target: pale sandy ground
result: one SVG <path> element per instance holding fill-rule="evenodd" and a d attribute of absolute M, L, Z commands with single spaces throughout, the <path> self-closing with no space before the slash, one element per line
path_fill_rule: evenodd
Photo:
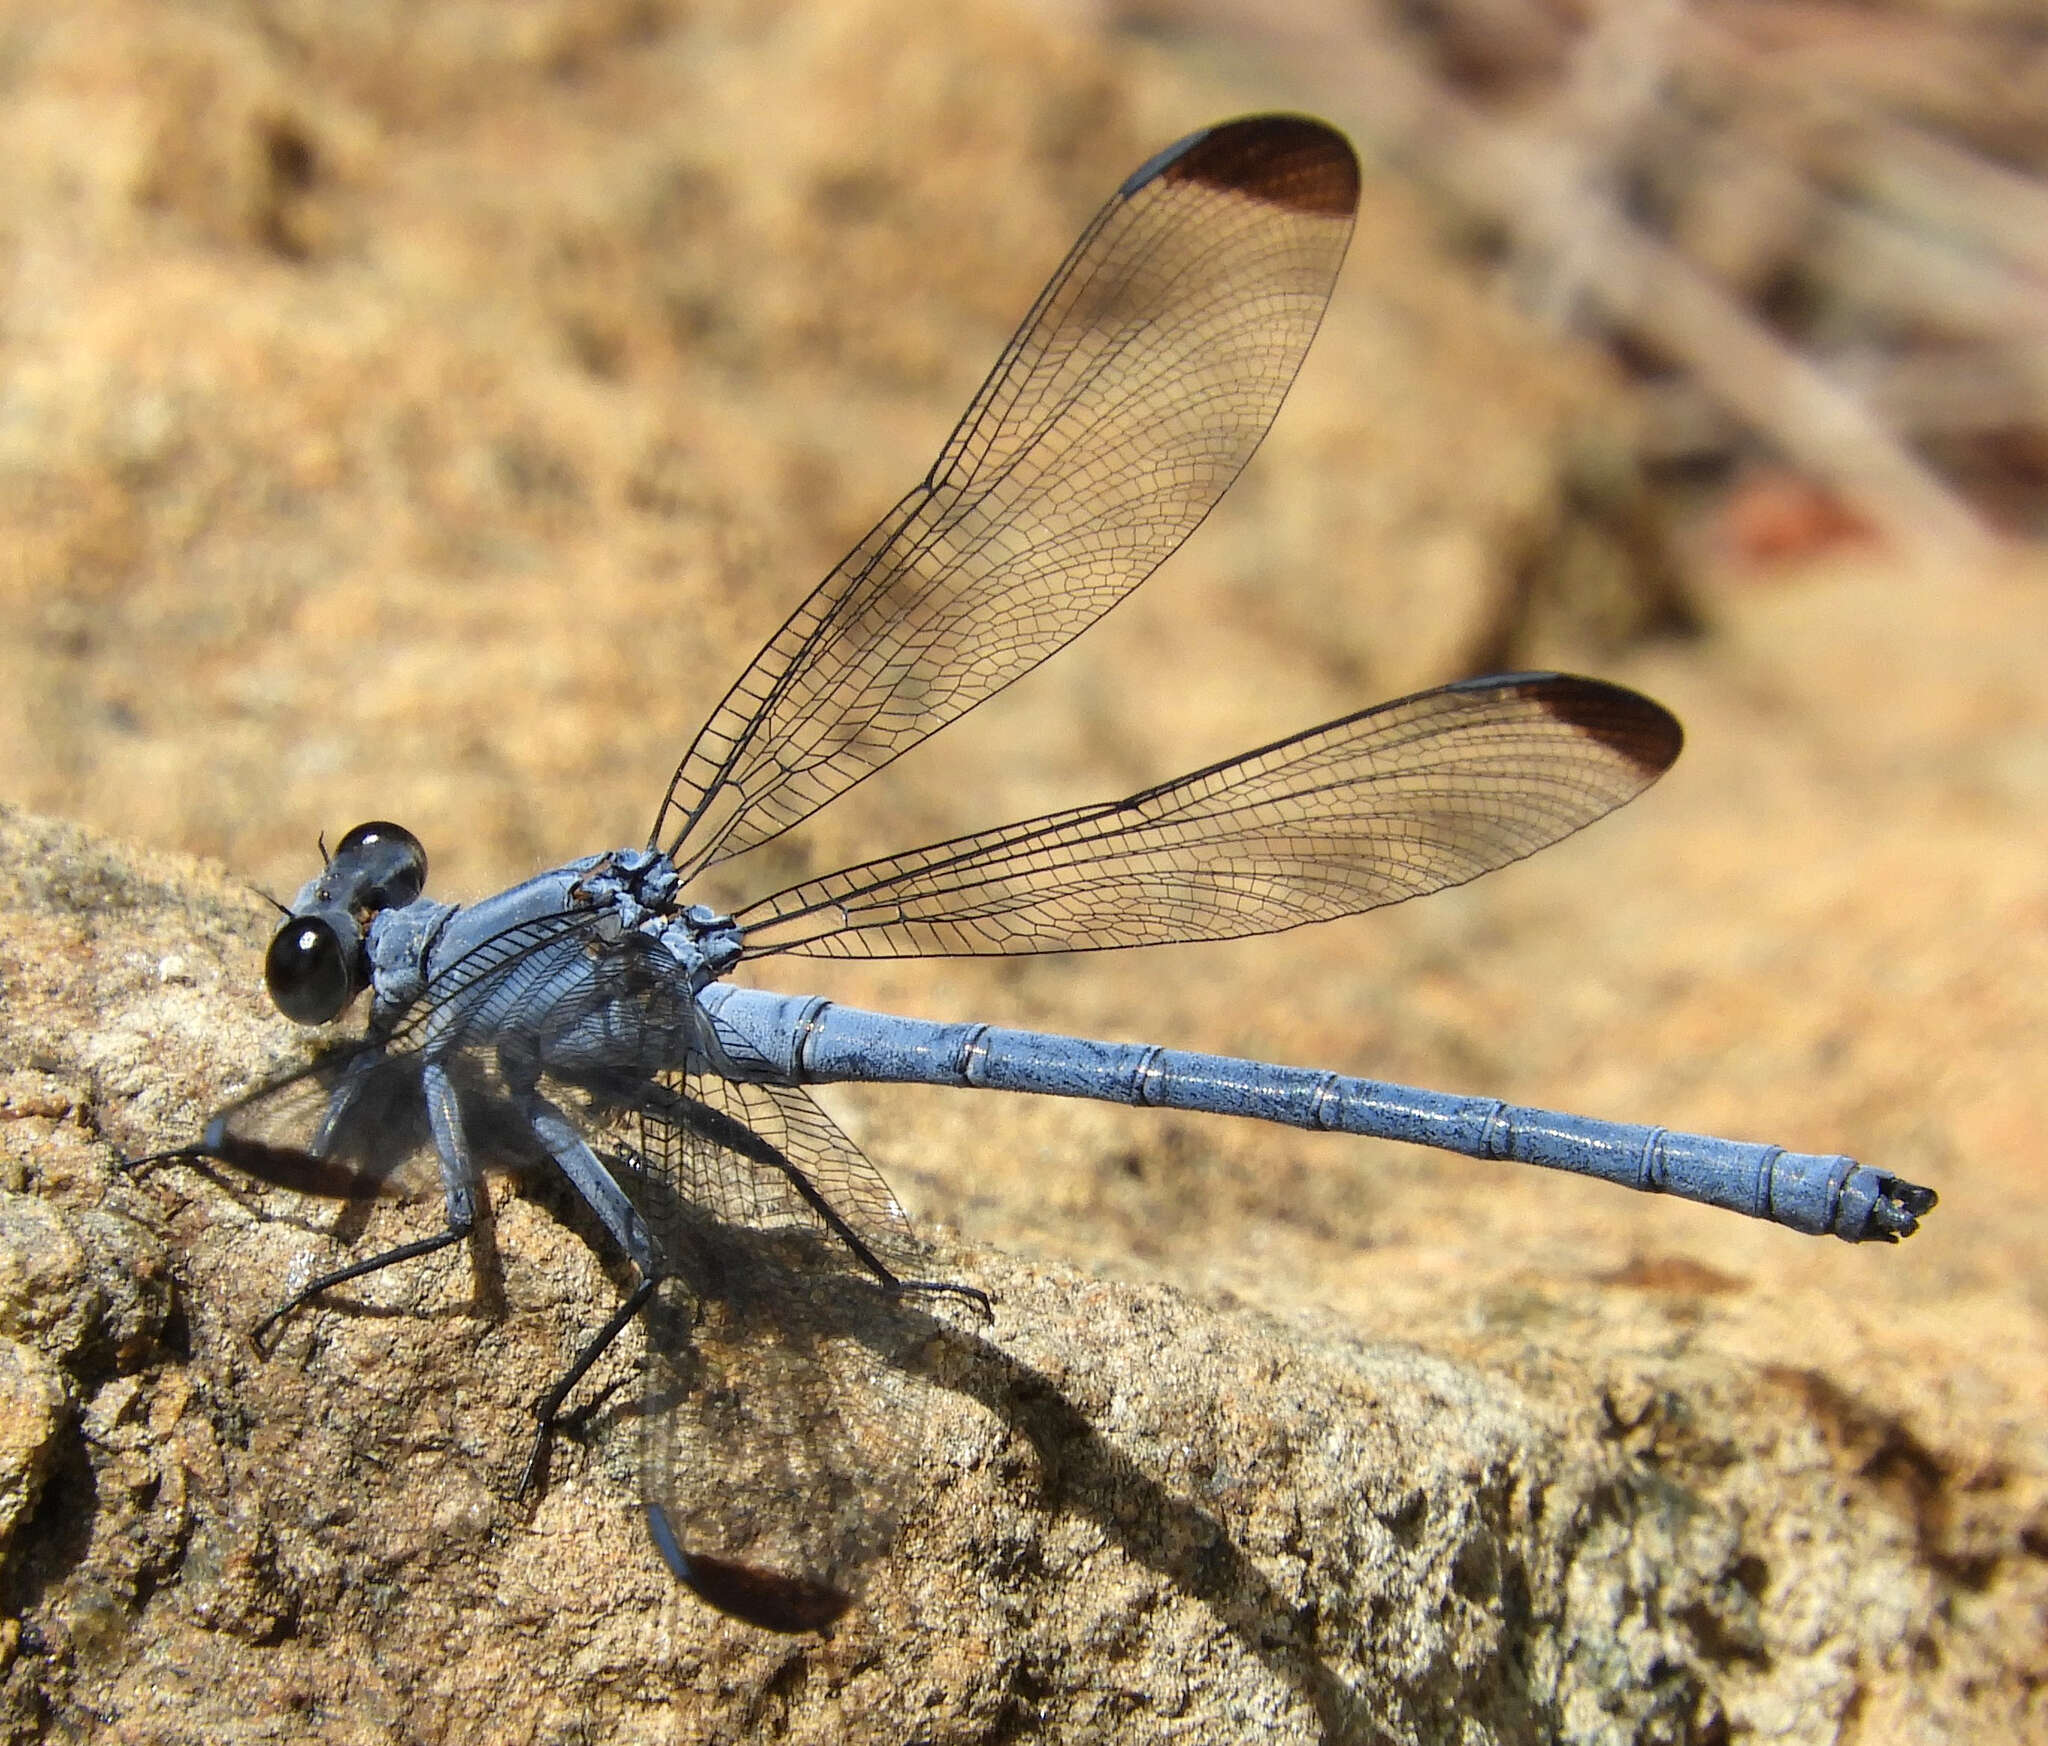
<path fill-rule="evenodd" d="M 11 92 L 0 126 L 0 493 L 11 535 L 0 563 L 0 797 L 156 848 L 197 852 L 280 894 L 306 876 L 316 834 L 391 815 L 426 838 L 443 895 L 475 893 L 570 854 L 638 838 L 669 766 L 715 693 L 806 586 L 924 466 L 1003 334 L 1093 204 L 1142 155 L 1191 124 L 1288 95 L 1141 45 L 1062 40 L 997 8 L 904 4 L 790 11 L 444 7 L 416 29 L 368 7 L 348 29 L 107 2 L 50 25 L 25 7 L 0 26 Z M 1678 769 L 1629 812 L 1525 866 L 1409 909 L 1244 945 L 1042 961 L 778 970 L 870 1004 L 1257 1055 L 1865 1157 L 1941 1190 L 1929 1229 L 1898 1251 L 1820 1243 L 1697 1210 L 1430 1155 L 1186 1118 L 916 1092 L 844 1094 L 838 1108 L 921 1218 L 975 1244 L 1272 1312 L 1322 1338 L 1407 1342 L 1557 1402 L 1680 1399 L 1738 1416 L 1684 1436 L 1752 1451 L 1803 1434 L 1861 1508 L 1894 1512 L 1924 1620 L 1818 1696 L 1616 1738 L 2039 1739 L 2048 1619 L 2048 1144 L 2040 1062 L 2048 1034 L 2048 596 L 2039 564 L 1919 577 L 1858 553 L 1803 572 L 1705 580 L 1699 637 L 1592 643 L 1566 609 L 1539 616 L 1513 651 L 1639 685 L 1678 711 L 1690 740 Z M 1564 478 L 1616 416 L 1589 361 L 1552 356 L 1437 259 L 1427 215 L 1400 189 L 1374 184 L 1332 319 L 1262 460 L 1187 553 L 1082 646 L 824 819 L 761 882 L 1149 781 L 1434 678 L 1498 640 L 1503 579 L 1559 545 Z M 219 934 L 167 983 L 213 997 L 233 977 L 252 1026 L 264 904 L 218 886 Z M 170 1143 L 202 1116 L 204 1074 L 178 1061 L 169 1090 L 91 1113 L 122 1144 Z M 23 1060 L 8 1083 L 28 1157 L 57 1107 Z M 42 1551 L 13 1578 L 27 1620 L 62 1586 Z M 1792 1545 L 1761 1590 L 1780 1623 L 1798 1610 Z M 738 1651 L 725 1694 L 789 1675 Z M 48 1678 L 25 1653 L 9 1674 L 16 1697 Z"/>

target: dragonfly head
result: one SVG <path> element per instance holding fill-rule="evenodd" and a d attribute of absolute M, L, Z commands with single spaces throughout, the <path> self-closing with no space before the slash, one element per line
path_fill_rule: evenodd
<path fill-rule="evenodd" d="M 370 979 L 364 938 L 372 918 L 381 910 L 403 908 L 421 897 L 427 872 L 427 855 L 416 837 L 399 825 L 378 821 L 359 825 L 347 833 L 319 876 L 302 889 L 271 942 L 265 960 L 265 983 L 274 1003 L 287 1018 L 304 1025 L 320 1025 L 339 1017 Z"/>

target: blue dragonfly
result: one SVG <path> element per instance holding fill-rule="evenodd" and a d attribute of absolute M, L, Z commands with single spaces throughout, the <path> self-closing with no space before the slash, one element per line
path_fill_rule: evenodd
<path fill-rule="evenodd" d="M 1356 913 L 1461 883 L 1551 844 L 1636 796 L 1678 756 L 1680 725 L 1654 701 L 1593 679 L 1535 672 L 1466 680 L 1371 708 L 1111 803 L 1078 807 L 845 868 L 723 914 L 688 897 L 694 880 L 773 839 L 1038 664 L 1140 584 L 1201 522 L 1262 440 L 1317 330 L 1352 230 L 1360 172 L 1346 139 L 1314 119 L 1267 114 L 1191 134 L 1135 171 L 1087 228 L 1004 350 L 930 471 L 799 606 L 713 710 L 667 787 L 645 846 L 592 854 L 468 906 L 430 900 L 420 841 L 389 822 L 352 829 L 294 901 L 266 952 L 266 985 L 287 1019 L 324 1026 L 369 992 L 367 1031 L 232 1103 L 171 1158 L 217 1161 L 263 1182 L 321 1196 L 441 1196 L 442 1229 L 312 1279 L 257 1331 L 348 1281 L 462 1241 L 474 1228 L 485 1171 L 560 1172 L 637 1270 L 638 1284 L 539 1402 L 532 1484 L 568 1396 L 618 1334 L 645 1317 L 643 1493 L 653 1540 L 677 1578 L 710 1605 L 769 1630 L 822 1631 L 841 1615 L 885 1531 L 863 1468 L 890 1413 L 854 1404 L 888 1388 L 915 1330 L 889 1335 L 882 1311 L 949 1301 L 990 1312 L 973 1286 L 921 1277 L 903 1211 L 872 1166 L 804 1088 L 831 1081 L 916 1083 L 1058 1095 L 1251 1117 L 1574 1171 L 1853 1241 L 1897 1241 L 1934 1205 L 1934 1193 L 1849 1159 L 1618 1124 L 1295 1067 L 995 1027 L 907 1019 L 742 985 L 731 973 L 787 955 L 863 957 L 1077 951 L 1242 937 Z"/>

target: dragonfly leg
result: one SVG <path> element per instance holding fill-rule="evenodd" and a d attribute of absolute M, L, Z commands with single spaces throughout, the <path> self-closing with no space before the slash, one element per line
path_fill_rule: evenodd
<path fill-rule="evenodd" d="M 643 1310 L 661 1281 L 656 1277 L 646 1277 L 617 1311 L 588 1341 L 564 1373 L 535 1404 L 536 1432 L 534 1444 L 515 1493 L 522 1497 L 543 1484 L 547 1455 L 555 1426 L 560 1420 L 562 1403 L 598 1359 Z"/>
<path fill-rule="evenodd" d="M 607 1322 L 585 1344 L 564 1373 L 535 1403 L 536 1430 L 534 1444 L 517 1489 L 521 1496 L 543 1483 L 549 1449 L 564 1401 L 599 1358 L 642 1311 L 669 1271 L 660 1250 L 637 1208 L 565 1114 L 536 1090 L 526 1090 L 520 1098 L 521 1109 L 537 1138 L 641 1274 L 640 1284 Z"/>
<path fill-rule="evenodd" d="M 449 1226 L 433 1236 L 402 1244 L 315 1278 L 267 1314 L 251 1331 L 251 1340 L 259 1352 L 268 1355 L 267 1338 L 276 1325 L 312 1299 L 338 1285 L 461 1242 L 473 1230 L 473 1212 L 459 1219 L 451 1208 Z"/>
<path fill-rule="evenodd" d="M 266 1352 L 266 1339 L 278 1323 L 312 1299 L 341 1284 L 459 1243 L 468 1237 L 475 1226 L 477 1172 L 463 1132 L 459 1101 L 444 1068 L 431 1064 L 423 1070 L 422 1083 L 443 1177 L 446 1226 L 442 1231 L 359 1260 L 315 1278 L 263 1318 L 250 1334 L 258 1352 Z M 323 1136 L 339 1118 L 332 1110 L 322 1130 Z M 354 1094 L 351 1079 L 337 1096 Z"/>
<path fill-rule="evenodd" d="M 898 1295 L 948 1296 L 970 1305 L 984 1323 L 992 1323 L 994 1319 L 993 1300 L 987 1292 L 965 1283 L 939 1280 L 913 1280 L 895 1279 L 889 1282 L 889 1290 Z"/>

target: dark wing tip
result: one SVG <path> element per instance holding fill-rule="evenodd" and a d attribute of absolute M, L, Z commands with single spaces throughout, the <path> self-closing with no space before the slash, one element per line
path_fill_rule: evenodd
<path fill-rule="evenodd" d="M 383 1178 L 359 1172 L 301 1146 L 274 1143 L 226 1132 L 217 1118 L 200 1143 L 185 1150 L 188 1157 L 213 1159 L 263 1183 L 312 1196 L 340 1200 L 365 1199 L 377 1196 L 386 1186 Z"/>
<path fill-rule="evenodd" d="M 657 1548 L 675 1576 L 710 1606 L 757 1627 L 787 1634 L 823 1632 L 845 1612 L 852 1598 L 843 1591 L 824 1582 L 789 1576 L 726 1559 L 690 1552 L 682 1547 L 661 1504 L 650 1502 L 647 1507 L 649 1526 Z"/>
<path fill-rule="evenodd" d="M 1155 156 L 1129 178 L 1121 191 L 1128 197 L 1155 179 L 1199 182 L 1305 214 L 1349 218 L 1355 213 L 1361 185 L 1358 161 L 1346 137 L 1323 122 L 1304 116 L 1276 114 L 1249 117 L 1211 127 L 1190 135 Z"/>
<path fill-rule="evenodd" d="M 1521 684 L 1549 714 L 1630 763 L 1646 783 L 1656 779 L 1675 762 L 1683 746 L 1683 730 L 1677 719 L 1661 705 L 1637 692 L 1605 682 L 1566 674 L 1546 673 L 1504 676 L 1504 682 Z"/>
<path fill-rule="evenodd" d="M 790 1576 L 700 1554 L 690 1554 L 687 1559 L 688 1572 L 682 1579 L 703 1601 L 722 1612 L 763 1629 L 788 1634 L 825 1632 L 847 1609 L 851 1597 L 829 1584 Z"/>

